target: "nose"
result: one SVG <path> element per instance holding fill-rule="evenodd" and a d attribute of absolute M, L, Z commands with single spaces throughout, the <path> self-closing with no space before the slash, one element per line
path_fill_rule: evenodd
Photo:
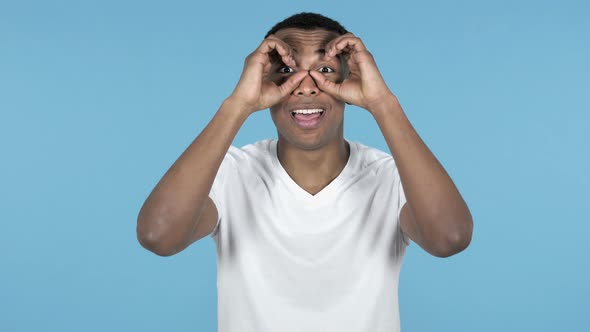
<path fill-rule="evenodd" d="M 311 76 L 308 71 L 308 75 L 303 79 L 299 85 L 292 93 L 298 96 L 311 96 L 316 95 L 319 93 L 319 89 L 315 82 Z"/>

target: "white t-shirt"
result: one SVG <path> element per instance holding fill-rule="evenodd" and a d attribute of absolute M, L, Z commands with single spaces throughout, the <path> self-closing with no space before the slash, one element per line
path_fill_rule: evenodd
<path fill-rule="evenodd" d="M 217 208 L 219 216 L 218 224 L 211 236 L 215 239 L 217 251 L 218 326 L 219 332 L 258 332 L 321 331 L 356 332 L 399 331 L 398 282 L 402 259 L 409 241 L 400 228 L 399 213 L 406 200 L 396 166 L 390 154 L 350 141 L 350 158 L 339 176 L 316 195 L 311 195 L 296 184 L 280 164 L 277 155 L 277 139 L 261 141 L 241 148 L 230 147 L 217 174 L 210 196 Z"/>

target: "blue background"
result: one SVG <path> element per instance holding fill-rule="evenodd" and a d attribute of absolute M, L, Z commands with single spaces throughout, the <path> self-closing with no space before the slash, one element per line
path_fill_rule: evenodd
<path fill-rule="evenodd" d="M 159 179 L 207 123 L 238 80 L 246 56 L 259 44 L 269 27 L 296 11 L 318 11 L 338 20 L 363 39 L 418 132 L 452 176 L 470 206 L 476 227 L 470 248 L 446 260 L 429 256 L 414 244 L 409 247 L 400 279 L 400 307 L 403 331 L 580 331 L 590 325 L 589 201 L 590 169 L 589 143 L 590 5 L 588 1 L 394 1 L 345 3 L 341 1 L 258 2 L 136 1 L 4 1 L 0 2 L 0 207 L 1 236 L 0 331 L 216 331 L 216 259 L 213 239 L 202 240 L 176 256 L 163 259 L 141 248 L 134 235 L 138 210 Z M 351 107 L 346 111 L 345 136 L 387 151 L 387 146 L 369 112 Z M 250 117 L 233 142 L 239 146 L 277 134 L 266 110 Z"/>

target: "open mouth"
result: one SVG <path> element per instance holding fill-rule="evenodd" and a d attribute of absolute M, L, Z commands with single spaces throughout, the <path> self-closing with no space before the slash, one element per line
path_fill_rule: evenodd
<path fill-rule="evenodd" d="M 321 108 L 316 108 L 312 109 L 296 109 L 290 112 L 296 123 L 301 127 L 308 128 L 316 126 L 320 121 L 322 117 L 325 112 L 325 110 Z"/>
<path fill-rule="evenodd" d="M 316 108 L 314 109 L 298 109 L 291 111 L 291 113 L 292 117 L 299 121 L 310 121 L 318 119 L 324 114 L 325 110 L 320 108 Z"/>

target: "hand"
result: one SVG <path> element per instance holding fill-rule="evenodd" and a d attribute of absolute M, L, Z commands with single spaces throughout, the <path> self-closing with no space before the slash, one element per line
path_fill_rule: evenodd
<path fill-rule="evenodd" d="M 367 50 L 361 39 L 355 36 L 351 33 L 347 33 L 336 38 L 328 43 L 325 48 L 325 59 L 328 60 L 341 53 L 345 57 L 349 72 L 348 76 L 343 78 L 341 83 L 334 82 L 328 79 L 319 72 L 311 71 L 310 74 L 320 89 L 325 92 L 344 102 L 364 108 L 371 112 L 382 103 L 390 100 L 395 97 L 387 86 L 378 69 L 373 57 Z"/>
<path fill-rule="evenodd" d="M 307 72 L 300 72 L 290 76 L 285 82 L 279 85 L 270 80 L 270 70 L 272 66 L 271 57 L 276 54 L 287 66 L 296 66 L 291 54 L 291 48 L 283 41 L 271 35 L 262 42 L 258 48 L 245 59 L 244 69 L 237 85 L 229 99 L 237 103 L 244 110 L 249 114 L 259 110 L 268 108 L 278 103 L 293 91 L 307 75 Z"/>

